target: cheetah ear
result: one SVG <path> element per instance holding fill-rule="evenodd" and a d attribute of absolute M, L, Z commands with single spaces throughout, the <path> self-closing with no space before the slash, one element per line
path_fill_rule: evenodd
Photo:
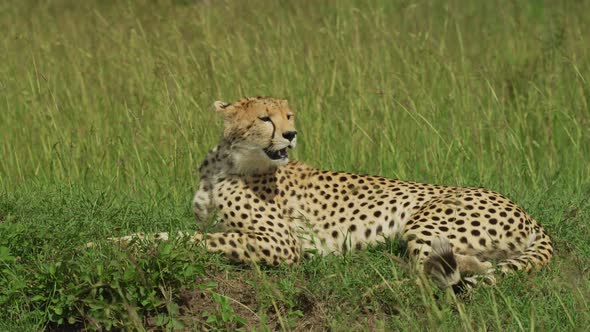
<path fill-rule="evenodd" d="M 214 104 L 215 109 L 217 112 L 221 112 L 225 110 L 227 107 L 231 105 L 231 104 L 228 103 L 223 101 L 215 101 Z"/>

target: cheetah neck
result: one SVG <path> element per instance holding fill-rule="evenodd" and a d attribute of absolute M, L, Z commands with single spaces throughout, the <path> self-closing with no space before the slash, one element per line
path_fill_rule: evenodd
<path fill-rule="evenodd" d="M 201 165 L 200 170 L 201 180 L 205 179 L 213 182 L 230 175 L 244 176 L 262 174 L 273 172 L 277 168 L 269 162 L 268 159 L 260 149 L 254 149 L 239 144 L 235 144 L 222 140 L 222 142 L 210 151 Z"/>

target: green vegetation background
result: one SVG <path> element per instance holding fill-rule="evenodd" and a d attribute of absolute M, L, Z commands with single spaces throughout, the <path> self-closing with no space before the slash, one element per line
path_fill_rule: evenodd
<path fill-rule="evenodd" d="M 0 330 L 87 329 L 161 329 L 406 330 L 585 330 L 590 326 L 590 223 L 590 1 L 347 1 L 101 1 L 1 1 L 0 10 Z M 390 241 L 366 252 L 309 261 L 297 266 L 274 269 L 241 267 L 180 242 L 147 247 L 135 252 L 107 245 L 85 250 L 84 243 L 137 232 L 196 230 L 189 204 L 198 182 L 197 168 L 206 151 L 216 144 L 222 128 L 210 105 L 217 99 L 229 101 L 256 94 L 288 98 L 296 112 L 300 143 L 293 156 L 317 167 L 366 173 L 439 184 L 482 186 L 503 192 L 521 204 L 548 229 L 557 246 L 556 257 L 546 269 L 530 275 L 513 275 L 493 287 L 481 287 L 462 299 L 419 286 L 396 257 L 404 253 Z"/>

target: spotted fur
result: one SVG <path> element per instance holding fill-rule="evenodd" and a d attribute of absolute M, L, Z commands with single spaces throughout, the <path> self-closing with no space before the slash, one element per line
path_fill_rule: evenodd
<path fill-rule="evenodd" d="M 289 161 L 285 151 L 295 146 L 296 138 L 293 112 L 284 100 L 257 97 L 244 99 L 232 104 L 216 101 L 216 109 L 225 119 L 224 134 L 219 145 L 209 152 L 200 168 L 201 180 L 192 207 L 199 222 L 209 220 L 213 211 L 217 211 L 219 231 L 214 233 L 192 235 L 193 240 L 203 242 L 210 251 L 223 253 L 239 262 L 276 265 L 295 263 L 309 255 L 325 255 L 360 249 L 388 238 L 402 238 L 407 244 L 409 256 L 417 269 L 422 271 L 441 287 L 456 287 L 465 278 L 475 275 L 489 275 L 494 271 L 529 270 L 546 264 L 552 257 L 553 245 L 545 230 L 519 206 L 501 194 L 481 188 L 442 186 L 343 172 L 320 170 L 296 161 Z M 136 235 L 119 239 L 127 242 Z M 164 233 L 158 236 L 166 240 L 169 236 Z"/>

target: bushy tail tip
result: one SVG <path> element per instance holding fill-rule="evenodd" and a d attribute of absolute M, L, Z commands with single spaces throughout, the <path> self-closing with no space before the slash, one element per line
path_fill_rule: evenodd
<path fill-rule="evenodd" d="M 431 245 L 432 250 L 428 258 L 424 264 L 424 270 L 427 276 L 429 276 L 433 282 L 443 289 L 459 284 L 461 283 L 461 278 L 456 259 L 453 253 L 451 244 L 448 238 L 439 237 L 432 240 Z"/>

